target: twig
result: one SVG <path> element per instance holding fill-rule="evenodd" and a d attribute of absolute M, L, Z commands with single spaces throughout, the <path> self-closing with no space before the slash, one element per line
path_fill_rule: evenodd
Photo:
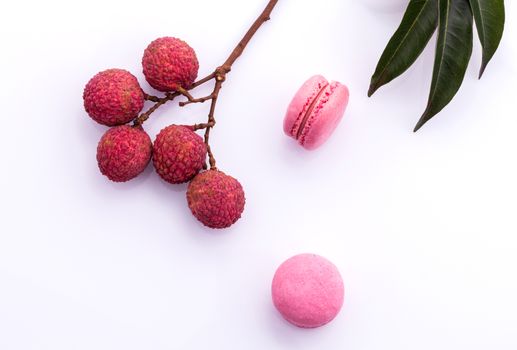
<path fill-rule="evenodd" d="M 146 99 L 156 103 L 152 107 L 145 112 L 139 115 L 133 122 L 133 126 L 137 127 L 142 125 L 151 115 L 155 111 L 161 106 L 165 104 L 170 101 L 174 100 L 181 93 L 176 92 L 174 93 L 167 93 L 165 97 L 161 98 L 156 97 L 145 94 L 144 96 Z"/>
<path fill-rule="evenodd" d="M 215 71 L 207 76 L 195 82 L 188 88 L 179 88 L 175 93 L 168 93 L 162 98 L 150 95 L 144 93 L 145 99 L 155 103 L 149 110 L 142 114 L 134 120 L 134 126 L 140 126 L 149 118 L 151 114 L 164 104 L 181 95 L 187 98 L 187 101 L 178 102 L 181 107 L 195 103 L 202 103 L 211 100 L 207 123 L 197 124 L 193 125 L 193 130 L 198 130 L 205 129 L 204 139 L 207 149 L 210 169 L 216 169 L 216 162 L 209 143 L 211 129 L 215 126 L 216 122 L 215 117 L 215 111 L 220 91 L 228 73 L 230 72 L 235 61 L 241 56 L 249 42 L 263 24 L 269 20 L 272 12 L 279 0 L 269 0 L 268 4 L 243 37 L 226 60 L 221 66 L 217 67 Z M 188 92 L 212 80 L 215 80 L 214 88 L 212 93 L 204 97 L 196 98 Z"/>
<path fill-rule="evenodd" d="M 183 107 L 189 104 L 196 103 L 204 103 L 204 102 L 213 98 L 213 94 L 211 94 L 207 96 L 199 98 L 195 98 L 186 90 L 180 87 L 178 90 L 179 93 L 187 98 L 187 101 L 185 101 L 179 102 L 179 107 Z"/>
<path fill-rule="evenodd" d="M 199 124 L 194 124 L 192 127 L 194 131 L 205 129 L 209 127 L 212 127 L 216 124 L 214 123 L 201 123 Z"/>

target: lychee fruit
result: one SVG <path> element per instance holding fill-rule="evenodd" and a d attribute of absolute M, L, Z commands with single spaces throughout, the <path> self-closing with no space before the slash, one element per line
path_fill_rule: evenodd
<path fill-rule="evenodd" d="M 165 37 L 154 40 L 146 49 L 142 60 L 143 70 L 143 74 L 150 85 L 157 90 L 165 92 L 174 91 L 181 87 L 187 89 L 192 85 L 197 77 L 199 65 L 195 52 L 187 43 L 179 39 L 171 37 Z"/>
<path fill-rule="evenodd" d="M 192 127 L 176 125 L 170 125 L 159 132 L 154 143 L 153 164 L 158 174 L 166 181 L 173 184 L 177 184 L 186 182 L 192 179 L 203 167 L 206 160 L 207 148 L 201 137 L 193 131 Z"/>
<path fill-rule="evenodd" d="M 125 182 L 134 178 L 144 171 L 150 161 L 152 153 L 152 143 L 150 138 L 146 132 L 140 127 L 133 127 L 124 125 L 109 129 L 102 137 L 97 148 L 97 159 L 99 168 L 102 174 L 106 176 L 111 180 L 115 182 Z"/>
<path fill-rule="evenodd" d="M 91 118 L 101 124 L 108 126 L 113 126 L 125 124 L 134 119 L 142 109 L 144 105 L 144 94 L 138 82 L 137 78 L 127 71 L 122 69 L 109 69 L 95 75 L 87 84 L 84 90 L 83 96 L 85 109 Z"/>
<path fill-rule="evenodd" d="M 190 183 L 187 190 L 187 199 L 189 208 L 195 217 L 206 226 L 217 229 L 226 228 L 235 223 L 241 216 L 244 209 L 245 201 L 245 197 L 243 189 L 240 183 L 234 178 L 218 170 L 208 170 L 197 175 Z"/>

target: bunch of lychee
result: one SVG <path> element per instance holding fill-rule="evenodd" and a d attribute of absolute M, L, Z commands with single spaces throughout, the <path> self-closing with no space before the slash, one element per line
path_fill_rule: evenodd
<path fill-rule="evenodd" d="M 135 76 L 123 69 L 109 69 L 95 75 L 86 85 L 83 96 L 86 111 L 92 119 L 101 124 L 111 127 L 102 137 L 97 148 L 97 159 L 100 172 L 114 182 L 126 182 L 140 175 L 152 160 L 155 169 L 162 179 L 172 184 L 189 183 L 186 197 L 190 208 L 194 216 L 205 225 L 212 228 L 225 228 L 230 226 L 240 218 L 244 208 L 245 198 L 242 186 L 237 180 L 214 168 L 204 171 L 207 155 L 207 145 L 201 136 L 197 134 L 194 126 L 170 125 L 160 131 L 153 143 L 139 122 L 127 125 L 136 119 L 143 108 L 146 97 Z M 189 90 L 197 77 L 199 65 L 194 50 L 185 42 L 176 38 L 164 37 L 153 41 L 147 48 L 142 59 L 143 73 L 148 83 L 157 90 L 168 93 Z"/>

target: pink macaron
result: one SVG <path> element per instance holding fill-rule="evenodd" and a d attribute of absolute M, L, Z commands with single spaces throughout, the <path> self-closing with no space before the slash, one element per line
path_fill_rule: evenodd
<path fill-rule="evenodd" d="M 293 257 L 282 263 L 275 273 L 272 284 L 272 297 L 275 307 L 287 321 L 299 327 L 306 328 L 315 328 L 326 324 L 335 318 L 343 305 L 344 297 L 344 286 L 342 278 L 336 266 L 323 257 L 313 254 L 301 254 Z"/>
<path fill-rule="evenodd" d="M 289 106 L 284 119 L 284 133 L 298 141 L 300 145 L 309 150 L 315 149 L 322 145 L 331 135 L 336 128 L 343 116 L 349 100 L 349 91 L 346 86 L 336 81 L 329 82 L 322 75 L 316 75 L 305 82 L 295 95 Z"/>

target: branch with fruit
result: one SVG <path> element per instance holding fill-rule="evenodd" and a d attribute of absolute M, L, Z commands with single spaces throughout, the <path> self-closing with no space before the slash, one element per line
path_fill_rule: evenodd
<path fill-rule="evenodd" d="M 97 148 L 97 159 L 100 171 L 112 181 L 121 182 L 129 181 L 143 172 L 151 160 L 157 172 L 162 179 L 172 184 L 189 183 L 187 191 L 188 205 L 195 217 L 205 225 L 212 228 L 226 228 L 235 223 L 240 217 L 244 209 L 245 197 L 241 184 L 234 178 L 217 169 L 216 162 L 209 143 L 211 130 L 216 124 L 215 113 L 220 91 L 235 61 L 241 56 L 249 42 L 261 26 L 268 20 L 278 0 L 270 0 L 266 7 L 241 40 L 224 63 L 207 76 L 196 81 L 199 65 L 195 51 L 185 42 L 177 38 L 167 37 L 156 39 L 145 50 L 142 61 L 144 75 L 148 83 L 155 89 L 164 93 L 163 98 L 145 93 L 140 86 L 136 77 L 126 70 L 118 69 L 109 69 L 97 74 L 87 83 L 83 95 L 85 109 L 91 118 L 100 124 L 112 127 L 102 137 Z M 157 109 L 181 96 L 186 99 L 179 103 L 180 107 L 210 101 L 210 107 L 206 123 L 187 125 L 171 125 L 161 130 L 153 143 L 143 128 L 144 124 Z M 210 95 L 195 98 L 190 91 L 213 80 L 215 85 Z M 147 110 L 141 113 L 146 100 L 155 104 Z M 197 130 L 204 130 L 204 138 L 196 134 Z M 209 168 L 205 163 L 208 157 Z"/>

